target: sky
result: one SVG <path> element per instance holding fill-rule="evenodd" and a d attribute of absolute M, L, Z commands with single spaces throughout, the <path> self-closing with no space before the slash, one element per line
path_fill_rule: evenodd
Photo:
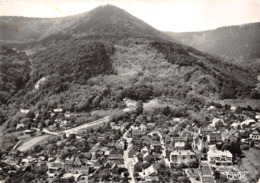
<path fill-rule="evenodd" d="M 15 0 L 3 1 L 5 0 L 0 0 L 0 16 L 14 16 L 37 17 L 59 17 L 73 15 L 89 11 L 101 5 L 111 4 L 123 9 L 157 29 L 162 31 L 183 32 L 200 31 L 214 29 L 220 27 L 232 25 L 238 25 L 247 23 L 260 22 L 260 0 L 19 0 L 15 2 Z"/>

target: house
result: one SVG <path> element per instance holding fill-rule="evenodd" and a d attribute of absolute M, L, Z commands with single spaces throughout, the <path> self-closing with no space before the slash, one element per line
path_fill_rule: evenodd
<path fill-rule="evenodd" d="M 176 165 L 178 165 L 182 163 L 186 164 L 187 165 L 191 165 L 192 163 L 197 161 L 197 157 L 196 157 L 195 153 L 190 150 L 176 150 L 170 153 L 170 162 Z"/>
<path fill-rule="evenodd" d="M 147 129 L 147 127 L 143 124 L 139 125 L 140 126 L 135 125 L 131 126 L 132 132 L 132 136 L 136 136 L 146 133 Z"/>
<path fill-rule="evenodd" d="M 254 129 L 251 133 L 249 137 L 251 138 L 249 139 L 256 140 L 260 140 L 260 129 Z"/>
<path fill-rule="evenodd" d="M 56 113 L 62 113 L 63 111 L 63 109 L 59 108 L 55 109 L 53 109 L 53 112 Z"/>
<path fill-rule="evenodd" d="M 199 130 L 199 124 L 197 123 L 192 123 L 193 132 L 198 132 Z"/>
<path fill-rule="evenodd" d="M 64 117 L 65 115 L 65 119 L 68 119 L 73 115 L 69 112 L 65 112 Z"/>
<path fill-rule="evenodd" d="M 148 146 L 149 144 L 149 147 L 152 142 L 152 139 L 146 135 L 141 138 L 142 143 Z"/>
<path fill-rule="evenodd" d="M 136 155 L 137 151 L 134 149 L 132 144 L 130 144 L 128 148 L 128 156 L 129 158 L 133 158 L 134 155 Z"/>
<path fill-rule="evenodd" d="M 152 141 L 151 145 L 150 143 L 150 148 L 151 150 L 160 149 L 161 147 L 161 142 L 159 141 Z"/>
<path fill-rule="evenodd" d="M 95 169 L 99 169 L 101 166 L 100 162 L 97 160 L 92 160 L 91 162 L 91 166 Z"/>
<path fill-rule="evenodd" d="M 205 137 L 203 137 L 199 135 L 195 137 L 194 138 L 192 144 L 192 148 L 196 150 L 199 150 L 201 152 L 205 149 L 209 148 L 208 147 L 208 145 L 207 138 Z"/>
<path fill-rule="evenodd" d="M 248 127 L 256 123 L 254 119 L 247 119 L 239 124 L 243 127 Z"/>
<path fill-rule="evenodd" d="M 132 136 L 130 132 L 128 131 L 125 132 L 125 137 L 128 138 L 132 138 Z"/>
<path fill-rule="evenodd" d="M 210 149 L 207 154 L 208 155 L 208 159 L 209 165 L 214 166 L 232 166 L 233 162 L 232 164 L 232 154 L 228 151 L 227 150 L 223 151 L 218 150 L 214 148 L 215 149 Z"/>
<path fill-rule="evenodd" d="M 203 135 L 204 136 L 208 135 L 208 134 L 213 132 L 213 129 L 209 128 L 200 128 L 199 130 L 199 134 Z"/>
<path fill-rule="evenodd" d="M 189 132 L 192 131 L 193 131 L 193 129 L 192 125 L 187 125 L 185 129 L 185 130 Z"/>
<path fill-rule="evenodd" d="M 165 144 L 170 144 L 171 142 L 171 137 L 167 134 L 163 134 L 163 138 L 165 142 Z"/>
<path fill-rule="evenodd" d="M 74 156 L 70 157 L 69 159 L 69 157 L 65 159 L 64 165 L 65 171 L 66 173 L 79 174 L 88 175 L 89 171 L 89 166 L 84 164 L 78 157 L 73 157 Z"/>
<path fill-rule="evenodd" d="M 220 125 L 225 126 L 226 125 L 223 120 L 224 119 L 215 118 L 211 121 L 213 122 L 210 124 L 211 127 L 216 128 Z"/>
<path fill-rule="evenodd" d="M 170 130 L 171 133 L 174 134 L 181 132 L 183 129 L 183 128 L 179 122 L 178 124 L 177 124 L 172 128 Z"/>
<path fill-rule="evenodd" d="M 186 142 L 188 139 L 188 137 L 172 137 L 171 139 L 171 143 L 174 144 L 177 142 Z"/>
<path fill-rule="evenodd" d="M 23 130 L 25 127 L 23 123 L 22 124 L 18 123 L 16 127 L 16 131 L 19 130 Z"/>
<path fill-rule="evenodd" d="M 20 112 L 26 114 L 28 114 L 30 110 L 28 109 L 20 109 Z"/>
<path fill-rule="evenodd" d="M 154 129 L 155 125 L 155 123 L 147 123 L 147 130 L 150 131 Z"/>
<path fill-rule="evenodd" d="M 109 160 L 123 160 L 123 155 L 119 153 L 114 153 L 116 154 L 109 154 L 108 159 Z"/>
<path fill-rule="evenodd" d="M 234 112 L 236 111 L 237 107 L 233 106 L 231 106 L 230 110 Z"/>
<path fill-rule="evenodd" d="M 146 182 L 158 181 L 158 172 L 155 168 L 154 165 L 151 165 L 151 166 L 144 170 L 144 177 Z"/>
<path fill-rule="evenodd" d="M 62 172 L 63 164 L 59 162 L 48 162 L 47 165 L 48 169 L 47 173 L 49 178 L 53 178 L 57 176 Z"/>
<path fill-rule="evenodd" d="M 118 166 L 116 163 L 113 163 L 110 169 L 110 172 L 113 174 L 118 174 L 119 167 Z"/>
<path fill-rule="evenodd" d="M 143 161 L 145 161 L 150 162 L 150 161 L 152 157 L 148 152 L 144 154 L 143 157 Z"/>
<path fill-rule="evenodd" d="M 238 130 L 231 129 L 228 131 L 224 131 L 226 132 L 221 133 L 221 137 L 222 141 L 225 141 L 229 139 L 231 141 L 236 140 L 239 135 L 237 131 Z"/>
<path fill-rule="evenodd" d="M 92 156 L 92 154 L 88 152 L 84 153 L 81 154 L 88 160 L 90 160 Z"/>
<path fill-rule="evenodd" d="M 141 150 L 140 152 L 145 154 L 146 153 L 148 152 L 149 154 L 150 150 L 147 146 L 144 146 Z"/>
<path fill-rule="evenodd" d="M 207 139 L 208 143 L 213 143 L 220 142 L 222 140 L 221 137 L 221 133 L 210 133 L 207 135 Z"/>
<path fill-rule="evenodd" d="M 142 161 L 141 163 L 137 157 L 134 157 L 132 160 L 133 166 L 135 171 L 136 171 L 140 172 L 142 169 Z"/>
<path fill-rule="evenodd" d="M 175 142 L 175 145 L 174 146 L 176 150 L 184 150 L 185 142 Z"/>
<path fill-rule="evenodd" d="M 116 146 L 119 150 L 120 149 L 124 150 L 125 148 L 125 140 L 124 139 L 120 139 L 116 141 Z"/>

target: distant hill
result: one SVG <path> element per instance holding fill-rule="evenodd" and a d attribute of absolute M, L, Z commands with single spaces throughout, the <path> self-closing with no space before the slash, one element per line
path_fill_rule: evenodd
<path fill-rule="evenodd" d="M 185 44 L 214 55 L 232 57 L 239 59 L 248 60 L 253 59 L 260 58 L 260 22 L 258 23 L 254 23 L 241 25 L 224 27 L 213 30 L 204 31 L 200 32 L 175 33 L 171 32 L 166 32 L 171 36 L 176 39 Z"/>
<path fill-rule="evenodd" d="M 15 17 L 0 17 L 0 42 L 5 43 L 19 43 L 32 42 L 51 39 L 60 39 L 66 36 L 80 37 L 85 36 L 94 36 L 92 35 L 101 36 L 112 36 L 116 35 L 118 37 L 136 37 L 159 38 L 172 39 L 168 35 L 161 32 L 155 29 L 149 25 L 133 16 L 121 9 L 111 5 L 101 6 L 89 12 L 73 16 L 63 17 L 65 18 L 37 18 Z"/>
<path fill-rule="evenodd" d="M 166 101 L 176 100 L 183 104 L 187 103 L 190 110 L 195 110 L 194 105 L 204 105 L 205 101 L 210 100 L 260 98 L 259 92 L 255 89 L 258 82 L 255 75 L 243 68 L 226 62 L 216 57 L 206 54 L 191 47 L 174 42 L 168 35 L 157 30 L 121 9 L 109 5 L 99 7 L 89 12 L 79 15 L 56 19 L 33 19 L 9 17 L 10 21 L 21 19 L 25 22 L 30 20 L 35 31 L 31 35 L 21 31 L 27 35 L 26 39 L 18 36 L 6 33 L 10 36 L 6 45 L 28 51 L 35 49 L 30 56 L 32 65 L 31 76 L 24 87 L 12 97 L 16 105 L 26 108 L 34 107 L 40 110 L 58 106 L 70 111 L 85 112 L 100 109 L 108 110 L 109 109 L 124 108 L 124 98 L 144 101 L 155 98 L 162 98 Z M 30 43 L 10 44 L 10 42 L 31 40 L 35 40 Z"/>

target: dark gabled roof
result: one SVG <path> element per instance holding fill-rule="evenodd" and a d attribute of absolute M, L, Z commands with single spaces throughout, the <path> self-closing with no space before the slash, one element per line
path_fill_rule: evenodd
<path fill-rule="evenodd" d="M 254 133 L 252 132 L 257 131 L 260 136 L 260 128 L 256 128 L 250 133 Z"/>

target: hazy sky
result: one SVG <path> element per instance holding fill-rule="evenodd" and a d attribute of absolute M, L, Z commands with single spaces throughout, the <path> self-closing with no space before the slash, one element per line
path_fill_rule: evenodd
<path fill-rule="evenodd" d="M 206 30 L 229 25 L 235 25 L 254 22 L 260 22 L 260 0 L 55 0 L 21 0 L 18 2 L 0 2 L 0 16 L 15 16 L 38 17 L 58 17 L 72 15 L 88 11 L 100 5 L 111 4 L 115 5 L 125 10 L 156 28 L 163 31 L 172 31 L 177 32 Z"/>

